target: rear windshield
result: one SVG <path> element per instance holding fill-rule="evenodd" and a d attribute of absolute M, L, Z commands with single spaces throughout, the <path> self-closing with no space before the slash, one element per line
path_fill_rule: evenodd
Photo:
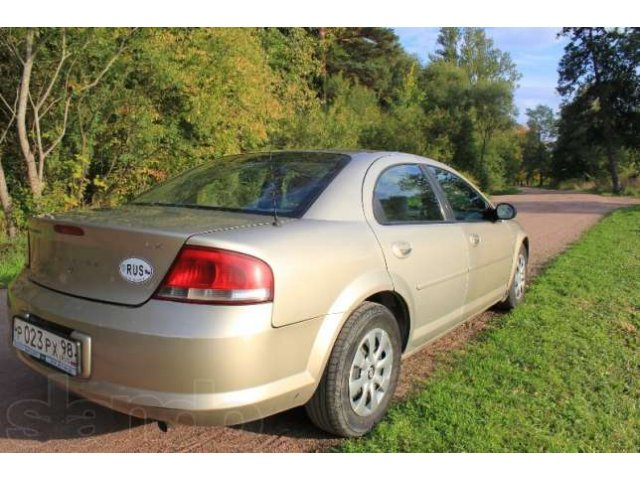
<path fill-rule="evenodd" d="M 132 203 L 143 205 L 162 205 L 192 208 L 205 208 L 263 214 L 271 214 L 275 212 L 280 216 L 301 217 L 324 189 L 349 160 L 349 156 L 340 154 L 320 152 L 276 152 L 225 157 L 188 171 L 181 175 L 163 183 L 135 199 Z"/>

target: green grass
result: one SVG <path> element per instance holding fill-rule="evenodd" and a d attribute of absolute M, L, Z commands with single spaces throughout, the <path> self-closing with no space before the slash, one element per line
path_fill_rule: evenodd
<path fill-rule="evenodd" d="M 637 172 L 634 169 L 621 172 L 620 176 L 620 180 L 622 187 L 622 191 L 615 195 L 612 190 L 611 179 L 607 176 L 587 180 L 583 179 L 569 179 L 561 181 L 549 188 L 573 191 L 581 193 L 588 193 L 597 194 L 605 196 L 623 196 L 640 197 L 640 179 Z"/>
<path fill-rule="evenodd" d="M 519 194 L 523 191 L 519 188 L 514 186 L 509 186 L 511 187 L 505 187 L 500 189 L 494 190 L 493 190 L 489 193 L 492 195 L 514 195 Z"/>
<path fill-rule="evenodd" d="M 498 318 L 484 334 L 461 352 L 453 356 L 410 398 L 393 406 L 384 421 L 367 438 L 345 442 L 338 448 L 348 452 L 394 451 L 550 452 L 638 452 L 640 444 L 640 208 L 619 210 L 607 217 L 564 254 L 555 260 L 530 289 L 525 303 L 510 314 Z"/>
<path fill-rule="evenodd" d="M 17 275 L 24 265 L 26 248 L 26 236 L 19 236 L 15 241 L 3 240 L 0 244 L 0 288 L 6 287 L 11 280 Z"/>

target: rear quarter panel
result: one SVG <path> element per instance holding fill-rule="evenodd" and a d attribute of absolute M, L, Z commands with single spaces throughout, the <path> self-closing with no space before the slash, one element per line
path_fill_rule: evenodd
<path fill-rule="evenodd" d="M 267 262 L 273 270 L 275 283 L 272 322 L 275 328 L 322 316 L 347 312 L 370 295 L 381 290 L 393 290 L 383 257 L 374 235 L 364 221 L 331 221 L 303 219 L 284 221 L 281 225 L 265 228 L 229 231 L 195 236 L 188 240 L 189 244 L 215 247 L 237 251 L 255 256 Z"/>

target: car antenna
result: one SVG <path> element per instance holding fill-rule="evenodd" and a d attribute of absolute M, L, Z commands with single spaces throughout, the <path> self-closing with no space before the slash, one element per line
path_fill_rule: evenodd
<path fill-rule="evenodd" d="M 269 163 L 273 182 L 274 182 L 272 190 L 272 205 L 273 221 L 272 225 L 275 227 L 281 226 L 281 223 L 278 217 L 277 210 L 277 201 L 276 197 L 277 181 L 276 179 L 274 165 L 272 161 L 272 153 L 273 152 L 269 151 Z"/>

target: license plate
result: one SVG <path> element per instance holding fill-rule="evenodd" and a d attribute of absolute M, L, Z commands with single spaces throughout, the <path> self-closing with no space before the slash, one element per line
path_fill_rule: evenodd
<path fill-rule="evenodd" d="M 76 376 L 79 372 L 79 354 L 80 346 L 79 342 L 69 338 L 50 331 L 40 326 L 16 317 L 15 316 L 13 326 L 13 346 L 20 350 L 53 366 L 71 375 Z"/>

